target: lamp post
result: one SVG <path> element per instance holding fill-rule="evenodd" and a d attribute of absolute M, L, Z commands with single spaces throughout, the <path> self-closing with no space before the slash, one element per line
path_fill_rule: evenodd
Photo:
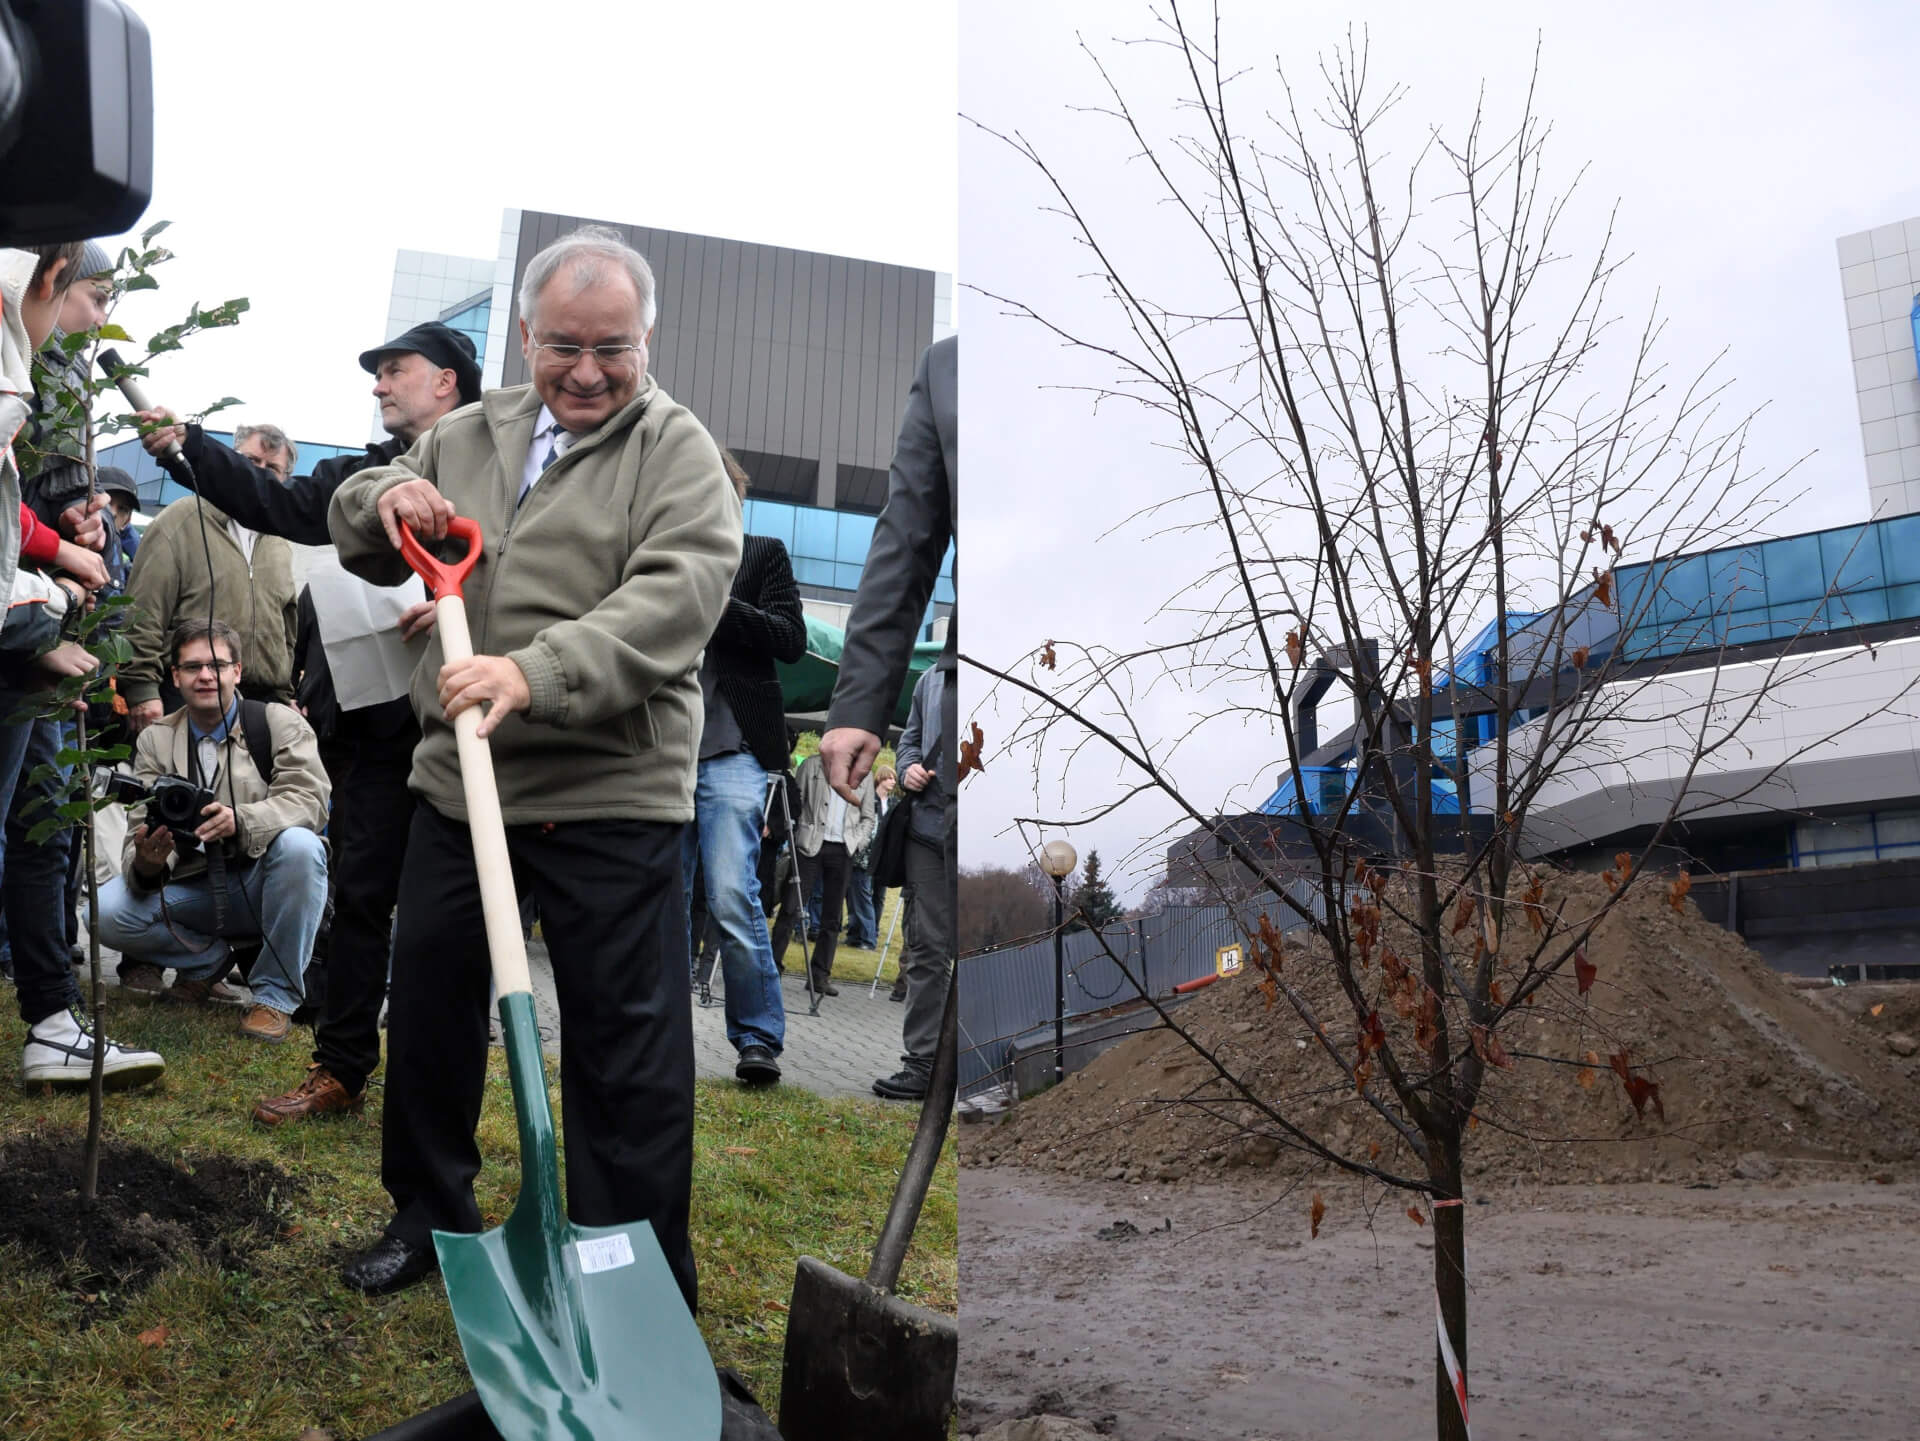
<path fill-rule="evenodd" d="M 1056 1085 L 1064 1080 L 1064 1022 L 1065 1018 L 1063 928 L 1063 881 L 1077 866 L 1077 854 L 1072 845 L 1061 839 L 1045 844 L 1040 853 L 1040 867 L 1053 881 L 1054 891 L 1055 1025 L 1055 1073 Z"/>

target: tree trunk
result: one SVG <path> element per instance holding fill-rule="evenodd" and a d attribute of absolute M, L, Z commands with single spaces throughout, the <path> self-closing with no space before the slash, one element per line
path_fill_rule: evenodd
<path fill-rule="evenodd" d="M 90 810 L 84 822 L 83 853 L 88 899 L 88 929 L 92 1023 L 92 1064 L 89 1087 L 88 1127 L 83 1157 L 82 1202 L 90 1205 L 97 1196 L 98 1165 L 103 1135 L 104 1053 L 104 991 L 98 935 L 98 888 L 95 861 L 94 815 Z M 83 757 L 78 763 L 84 772 L 91 764 L 84 758 L 89 746 L 86 711 L 80 711 L 77 720 L 76 744 Z M 84 794 L 91 796 L 90 775 Z"/>
<path fill-rule="evenodd" d="M 1462 1203 L 1461 1142 L 1457 1131 L 1434 1149 L 1431 1175 L 1438 1189 L 1433 1211 L 1435 1288 L 1438 1301 L 1435 1339 L 1436 1435 L 1439 1441 L 1469 1441 L 1465 1392 L 1467 1379 L 1467 1290 L 1465 1278 L 1464 1209 Z M 1438 1324 L 1443 1324 L 1460 1377 L 1458 1392 L 1443 1349 Z"/>

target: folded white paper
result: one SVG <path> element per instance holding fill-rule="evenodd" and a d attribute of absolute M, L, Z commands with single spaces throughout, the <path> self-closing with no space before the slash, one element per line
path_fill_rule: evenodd
<path fill-rule="evenodd" d="M 427 644 L 424 634 L 412 643 L 403 643 L 398 626 L 399 617 L 411 606 L 429 598 L 423 584 L 416 576 L 397 587 L 377 587 L 345 571 L 331 550 L 314 555 L 306 577 L 340 709 L 354 710 L 396 699 L 408 693 L 411 675 Z"/>

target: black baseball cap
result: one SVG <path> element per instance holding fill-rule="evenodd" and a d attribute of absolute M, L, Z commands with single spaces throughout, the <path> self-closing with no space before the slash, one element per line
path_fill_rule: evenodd
<path fill-rule="evenodd" d="M 384 358 L 394 354 L 419 353 L 440 368 L 453 370 L 456 375 L 461 404 L 471 404 L 481 396 L 481 373 L 474 344 L 467 334 L 435 321 L 418 324 L 381 346 L 362 353 L 358 358 L 362 368 L 372 375 Z"/>

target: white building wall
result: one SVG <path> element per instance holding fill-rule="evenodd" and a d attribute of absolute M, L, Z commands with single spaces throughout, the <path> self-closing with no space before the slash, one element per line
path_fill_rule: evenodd
<path fill-rule="evenodd" d="M 1865 453 L 1871 514 L 1876 517 L 1920 512 L 1920 384 L 1911 319 L 1916 293 L 1920 288 L 1920 217 L 1838 238 L 1836 242 Z"/>
<path fill-rule="evenodd" d="M 1544 853 L 1665 819 L 1701 744 L 1718 745 L 1695 771 L 1681 810 L 1700 817 L 1862 807 L 1920 796 L 1920 636 L 1863 649 L 1856 647 L 1618 682 L 1604 688 L 1599 705 L 1609 713 L 1540 791 L 1528 819 L 1527 849 Z M 1471 756 L 1473 809 L 1487 810 L 1492 800 L 1494 749 L 1489 744 Z M 1543 717 L 1514 729 L 1514 745 L 1524 753 L 1542 736 Z"/>
<path fill-rule="evenodd" d="M 384 339 L 391 339 L 417 324 L 438 319 L 450 310 L 493 286 L 498 266 L 494 257 L 470 258 L 425 252 L 398 250 Z M 375 404 L 370 438 L 375 441 L 387 439 Z M 490 334 L 487 358 L 482 370 L 493 363 L 493 342 Z M 493 318 L 499 319 L 497 303 Z"/>

